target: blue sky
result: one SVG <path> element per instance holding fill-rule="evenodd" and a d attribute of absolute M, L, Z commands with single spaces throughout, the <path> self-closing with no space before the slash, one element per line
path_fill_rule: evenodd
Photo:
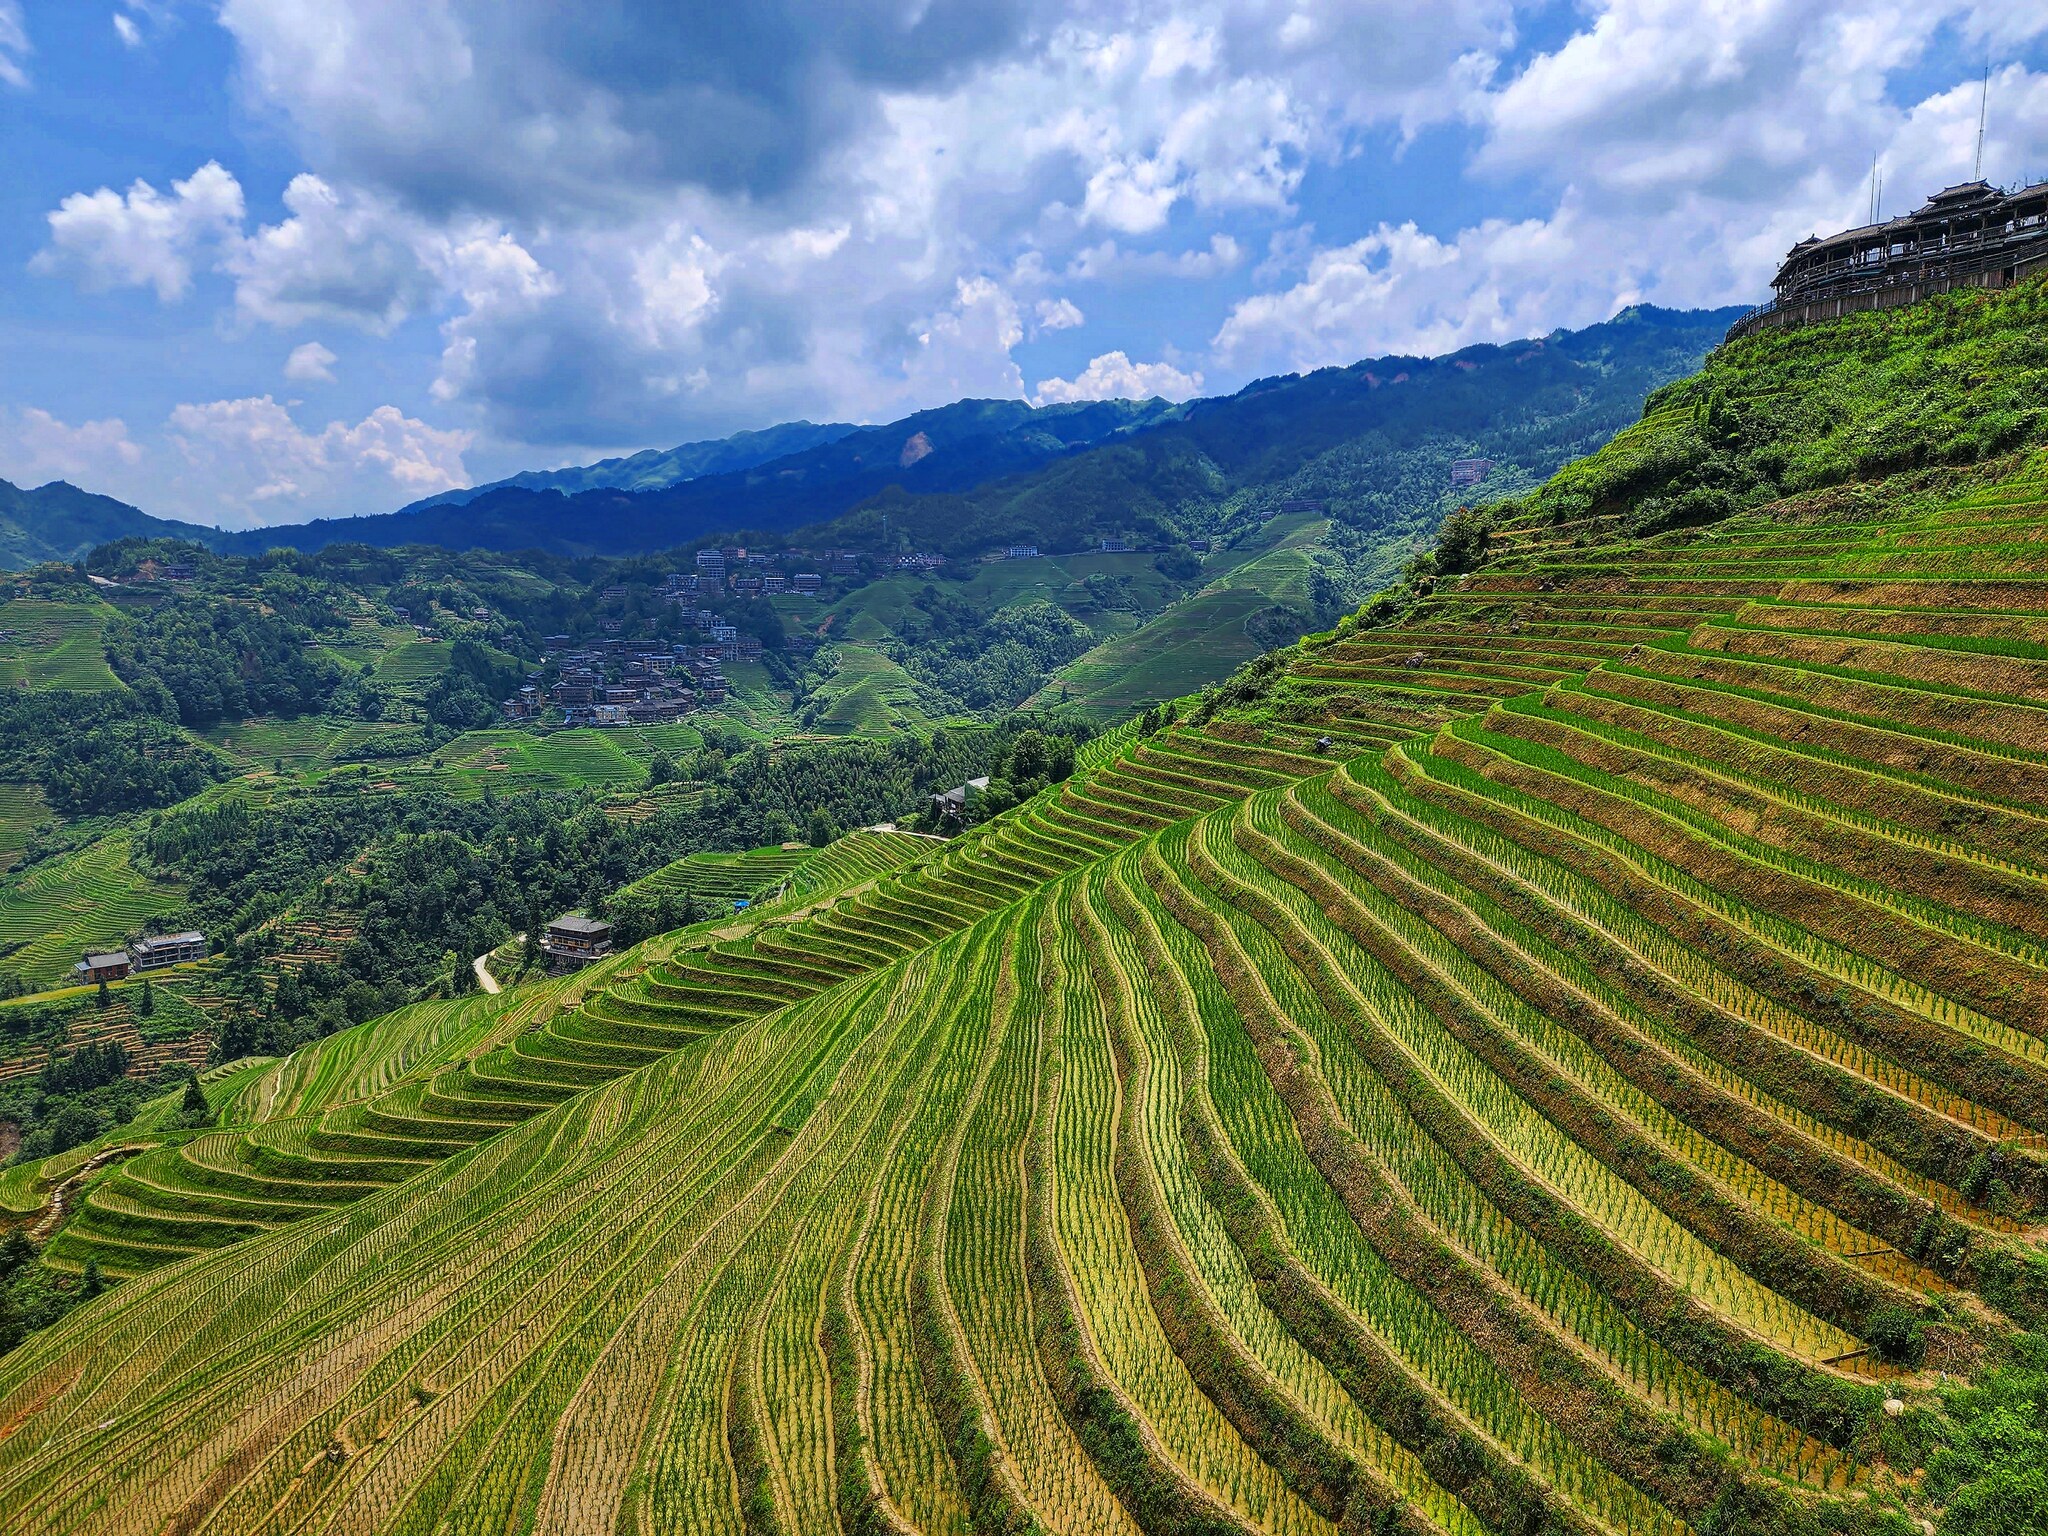
<path fill-rule="evenodd" d="M 240 526 L 389 508 L 452 485 L 795 418 L 881 420 L 968 394 L 1061 399 L 1228 391 L 1255 377 L 1393 351 L 1432 352 L 1594 322 L 1637 299 L 1681 306 L 1753 301 L 1793 238 L 1860 219 L 1877 155 L 1892 212 L 1971 171 L 1981 70 L 1994 67 L 1985 175 L 2003 183 L 2048 173 L 2048 9 L 2034 0 L 1604 0 L 1527 6 L 1507 0 L 1100 0 L 759 0 L 739 9 L 631 0 L 0 0 L 0 476 L 28 485 L 62 477 L 166 515 Z"/>

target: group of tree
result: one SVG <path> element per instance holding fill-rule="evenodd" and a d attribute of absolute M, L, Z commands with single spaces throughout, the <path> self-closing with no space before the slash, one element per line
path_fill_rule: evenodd
<path fill-rule="evenodd" d="M 53 809 L 65 815 L 82 816 L 148 809 L 176 803 L 195 794 L 226 772 L 224 759 L 150 711 L 135 696 L 117 691 L 93 692 L 7 690 L 0 693 L 0 775 L 37 784 Z"/>
<path fill-rule="evenodd" d="M 920 683 L 936 692 L 948 707 L 961 712 L 984 713 L 1015 708 L 1040 689 L 1053 670 L 1085 652 L 1097 642 L 1093 631 L 1051 601 L 1010 605 L 987 613 L 960 597 L 935 586 L 925 586 L 897 620 L 886 652 Z"/>
<path fill-rule="evenodd" d="M 147 614 L 110 626 L 106 643 L 110 666 L 154 712 L 196 728 L 255 715 L 295 716 L 320 711 L 343 678 L 339 666 L 310 647 L 315 635 L 304 625 L 257 606 L 204 595 L 173 598 Z"/>
<path fill-rule="evenodd" d="M 256 801 L 239 795 L 176 808 L 155 817 L 136 840 L 142 866 L 189 892 L 182 918 L 225 939 L 219 982 L 227 999 L 215 1038 L 218 1059 L 282 1053 L 307 1040 L 379 1015 L 433 988 L 470 984 L 469 962 L 516 931 L 534 931 L 565 910 L 602 911 L 613 892 L 688 852 L 741 850 L 806 838 L 827 841 L 841 829 L 911 816 L 938 790 L 987 773 L 998 797 L 1020 798 L 1069 771 L 1084 726 L 1018 715 L 986 728 L 940 730 L 930 736 L 771 748 L 714 731 L 702 747 L 658 760 L 650 774 L 692 782 L 702 790 L 635 821 L 608 815 L 596 790 L 543 790 L 465 797 L 430 790 L 399 794 L 372 792 L 355 773 L 342 773 Z M 282 942 L 270 920 L 293 910 L 330 912 L 352 935 L 333 960 L 287 970 L 270 959 Z M 649 923 L 687 916 L 650 911 L 635 918 Z"/>

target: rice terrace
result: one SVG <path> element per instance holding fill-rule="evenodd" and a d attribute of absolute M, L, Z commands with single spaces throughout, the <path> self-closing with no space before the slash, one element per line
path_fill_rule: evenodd
<path fill-rule="evenodd" d="M 700 6 L 0 0 L 0 110 L 21 182 L 0 187 L 0 531 L 0 1536 L 2048 1536 L 2048 180 L 2048 20 L 1982 0 L 1721 7 L 1341 4 Z"/>

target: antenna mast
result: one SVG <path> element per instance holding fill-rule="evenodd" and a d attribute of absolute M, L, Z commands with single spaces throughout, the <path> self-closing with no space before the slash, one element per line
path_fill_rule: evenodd
<path fill-rule="evenodd" d="M 1973 180 L 1981 180 L 1982 164 L 1986 123 L 1988 112 L 1988 89 L 1990 72 L 1990 65 L 1988 60 L 1984 72 L 1982 92 L 1980 99 L 1980 119 L 1977 137 L 1975 162 L 1973 169 Z"/>

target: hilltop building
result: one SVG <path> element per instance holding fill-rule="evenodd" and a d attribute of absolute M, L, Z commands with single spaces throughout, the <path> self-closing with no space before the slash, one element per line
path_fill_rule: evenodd
<path fill-rule="evenodd" d="M 611 953 L 612 925 L 607 921 L 572 913 L 557 917 L 548 925 L 541 946 L 553 969 L 570 969 L 586 965 Z"/>
<path fill-rule="evenodd" d="M 125 979 L 131 972 L 131 959 L 126 951 L 87 952 L 80 963 L 74 966 L 74 973 L 82 981 L 89 984 Z"/>
<path fill-rule="evenodd" d="M 1792 247 L 1773 282 L 1774 298 L 1738 320 L 1727 334 L 1730 341 L 1763 330 L 1815 323 L 1859 311 L 1888 309 L 1959 288 L 2003 289 L 2048 268 L 2048 182 L 2007 193 L 1979 180 L 1938 191 L 1913 213 L 1823 238 L 1811 236 Z"/>
<path fill-rule="evenodd" d="M 203 933 L 196 931 L 186 931 L 174 934 L 144 937 L 130 949 L 133 970 L 148 971 L 206 958 L 208 951 L 207 941 Z"/>

